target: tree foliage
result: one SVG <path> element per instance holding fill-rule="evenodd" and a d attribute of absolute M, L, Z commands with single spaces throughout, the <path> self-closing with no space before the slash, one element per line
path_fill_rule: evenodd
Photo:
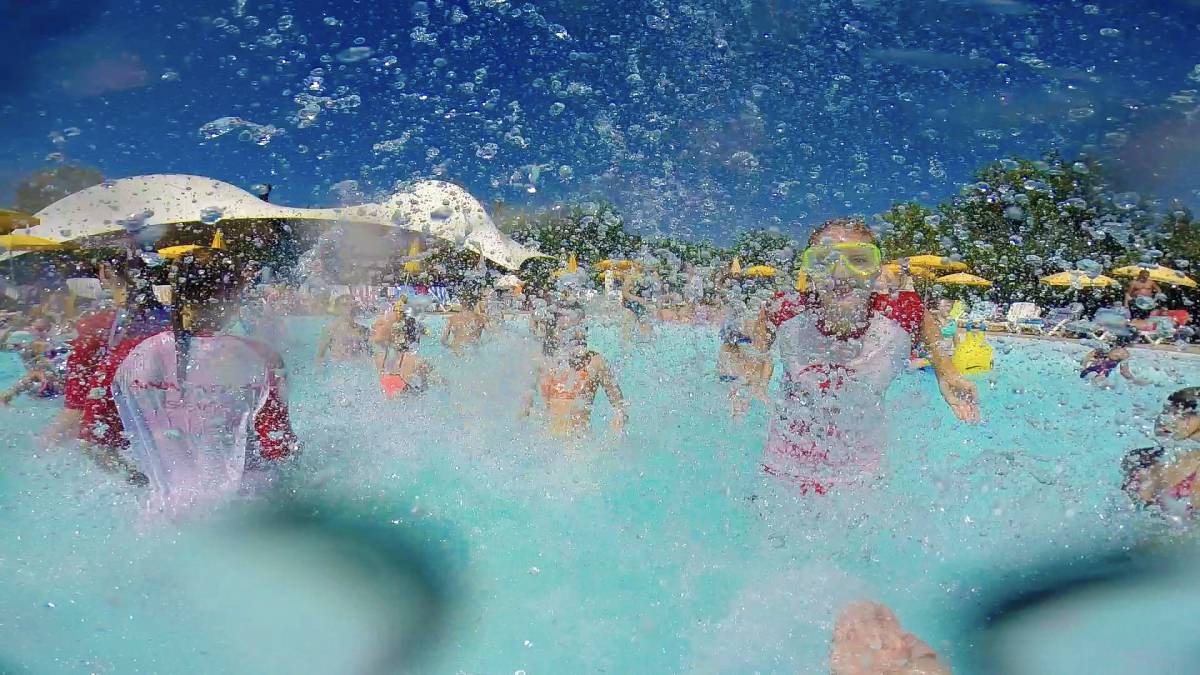
<path fill-rule="evenodd" d="M 1069 163 L 1051 155 L 1043 160 L 1008 159 L 983 167 L 957 197 L 933 209 L 913 203 L 895 205 L 881 216 L 885 232 L 881 243 L 889 259 L 928 252 L 967 262 L 971 272 L 995 282 L 994 294 L 1000 301 L 1062 301 L 1064 291 L 1039 284 L 1040 277 L 1066 270 L 1107 270 L 1141 257 L 1148 242 L 1154 240 L 1154 215 L 1140 195 L 1116 193 L 1105 180 L 1101 165 L 1085 158 Z"/>
<path fill-rule="evenodd" d="M 16 190 L 15 209 L 27 213 L 34 213 L 59 200 L 80 190 L 99 184 L 105 180 L 103 174 L 95 168 L 69 164 L 35 172 L 19 182 Z"/>

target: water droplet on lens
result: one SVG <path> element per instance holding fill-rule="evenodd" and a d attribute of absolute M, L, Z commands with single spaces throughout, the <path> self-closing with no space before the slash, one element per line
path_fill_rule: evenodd
<path fill-rule="evenodd" d="M 223 208 L 213 206 L 202 209 L 200 213 L 200 222 L 207 224 L 214 224 L 219 221 L 220 221 L 223 216 Z"/>
<path fill-rule="evenodd" d="M 337 54 L 337 60 L 343 63 L 353 63 L 368 58 L 373 54 L 373 50 L 369 47 L 363 46 L 358 46 L 345 49 Z"/>

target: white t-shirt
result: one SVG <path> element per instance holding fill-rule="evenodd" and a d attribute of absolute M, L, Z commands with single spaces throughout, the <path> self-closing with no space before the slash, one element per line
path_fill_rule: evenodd
<path fill-rule="evenodd" d="M 288 455 L 295 441 L 287 420 L 282 362 L 276 353 L 264 344 L 250 339 L 225 335 L 191 337 L 184 381 L 180 386 L 174 335 L 169 330 L 146 339 L 133 350 L 118 367 L 111 387 L 126 433 L 130 435 L 130 457 L 150 481 L 149 511 L 172 516 L 203 503 L 216 501 L 239 488 L 247 465 L 248 438 L 252 425 L 259 436 L 262 458 L 275 459 Z"/>

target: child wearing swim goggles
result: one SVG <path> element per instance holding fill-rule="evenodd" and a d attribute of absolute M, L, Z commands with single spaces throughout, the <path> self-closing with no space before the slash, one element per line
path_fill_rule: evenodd
<path fill-rule="evenodd" d="M 802 253 L 801 267 L 811 275 L 822 276 L 834 276 L 840 262 L 843 270 L 849 275 L 866 278 L 878 274 L 881 268 L 881 251 L 875 244 L 864 242 L 843 242 L 839 243 L 822 243 L 811 246 Z"/>

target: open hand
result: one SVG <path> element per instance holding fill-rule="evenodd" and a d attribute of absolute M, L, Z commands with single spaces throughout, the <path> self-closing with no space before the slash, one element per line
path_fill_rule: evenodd
<path fill-rule="evenodd" d="M 885 605 L 869 602 L 860 602 L 849 605 L 839 616 L 834 629 L 830 658 L 830 670 L 833 675 L 949 675 L 950 671 L 938 658 L 936 652 L 916 636 L 904 630 L 894 613 Z"/>
<path fill-rule="evenodd" d="M 967 422 L 977 422 L 981 419 L 978 401 L 978 391 L 976 385 L 959 375 L 955 375 L 939 379 L 939 385 L 943 397 L 958 419 Z"/>

